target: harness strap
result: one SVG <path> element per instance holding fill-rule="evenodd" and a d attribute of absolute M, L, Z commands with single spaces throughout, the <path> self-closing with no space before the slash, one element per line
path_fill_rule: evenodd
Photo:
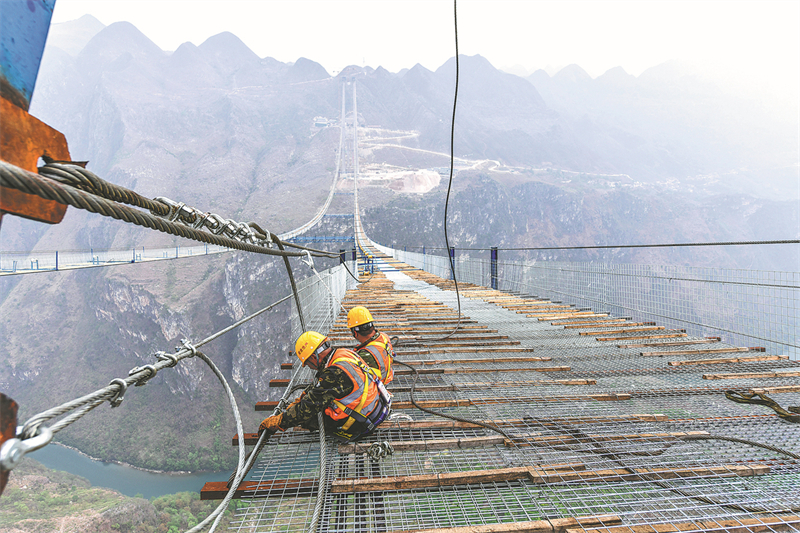
<path fill-rule="evenodd" d="M 338 357 L 330 363 L 332 365 L 341 360 L 345 360 L 361 369 L 365 374 L 364 387 L 358 405 L 355 410 L 348 407 L 343 404 L 338 400 L 334 400 L 334 404 L 341 410 L 347 414 L 349 418 L 340 428 L 346 431 L 357 421 L 364 422 L 368 420 L 361 412 L 365 405 L 368 397 L 370 378 L 375 378 L 374 369 L 363 363 L 362 361 L 347 354 Z"/>

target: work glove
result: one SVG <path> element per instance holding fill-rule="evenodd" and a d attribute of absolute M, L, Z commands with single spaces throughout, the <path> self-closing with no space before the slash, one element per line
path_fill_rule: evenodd
<path fill-rule="evenodd" d="M 279 430 L 284 430 L 280 426 L 282 419 L 282 413 L 280 414 L 271 416 L 263 420 L 259 427 L 258 435 L 260 436 L 262 432 L 267 431 L 272 434 Z"/>

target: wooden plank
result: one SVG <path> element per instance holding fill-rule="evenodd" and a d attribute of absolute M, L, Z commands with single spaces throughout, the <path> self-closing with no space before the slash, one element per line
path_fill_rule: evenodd
<path fill-rule="evenodd" d="M 459 382 L 458 387 L 454 387 L 454 390 L 460 390 L 466 387 L 490 387 L 494 388 L 513 387 L 522 385 L 537 386 L 559 385 L 572 386 L 596 385 L 596 379 L 557 379 L 553 380 L 517 380 L 505 382 Z M 421 388 L 417 386 L 417 391 Z"/>
<path fill-rule="evenodd" d="M 707 467 L 671 468 L 657 469 L 635 468 L 631 469 L 625 468 L 594 471 L 561 472 L 555 473 L 530 467 L 530 477 L 532 482 L 542 484 L 563 483 L 573 481 L 600 482 L 611 482 L 676 479 L 681 478 L 716 477 L 747 477 L 766 474 L 770 472 L 770 466 L 756 464 L 751 466 L 730 464 L 721 466 Z"/>
<path fill-rule="evenodd" d="M 626 329 L 610 330 L 606 331 L 592 332 L 579 332 L 579 335 L 584 336 L 612 335 L 648 331 L 660 330 L 664 330 L 666 326 L 648 326 L 646 327 L 642 327 Z"/>
<path fill-rule="evenodd" d="M 652 347 L 675 346 L 714 343 L 720 342 L 720 338 L 706 338 L 706 339 L 678 341 L 651 343 L 627 344 L 622 344 L 616 346 L 619 348 L 637 348 Z"/>
<path fill-rule="evenodd" d="M 335 494 L 392 491 L 403 491 L 452 486 L 525 480 L 538 484 L 551 484 L 575 481 L 594 482 L 615 482 L 706 477 L 746 477 L 766 474 L 770 472 L 770 466 L 757 464 L 749 465 L 722 465 L 724 466 L 656 469 L 636 468 L 624 468 L 593 471 L 577 470 L 551 470 L 534 467 L 518 467 L 403 476 L 391 476 L 375 478 L 356 478 L 333 481 L 330 491 Z"/>
<path fill-rule="evenodd" d="M 659 352 L 640 352 L 640 355 L 646 357 L 669 355 L 687 355 L 702 354 L 727 353 L 748 352 L 750 348 L 742 347 L 732 347 L 730 348 L 700 349 L 694 350 L 682 350 Z"/>
<path fill-rule="evenodd" d="M 768 394 L 781 393 L 796 392 L 800 392 L 800 385 L 788 385 L 784 386 L 779 386 L 758 388 L 754 388 L 749 392 L 758 393 L 764 393 Z"/>
<path fill-rule="evenodd" d="M 563 326 L 564 329 L 584 329 L 603 328 L 607 328 L 613 325 L 617 325 L 629 327 L 641 326 L 649 324 L 644 322 L 625 322 L 624 321 L 617 323 L 610 323 L 604 322 L 600 323 L 596 322 L 589 322 L 572 324 L 568 324 Z"/>
<path fill-rule="evenodd" d="M 592 379 L 557 379 L 555 380 L 519 380 L 503 382 L 461 382 L 457 385 L 448 385 L 416 386 L 415 391 L 419 392 L 432 391 L 458 391 L 470 387 L 482 387 L 503 388 L 514 387 L 522 385 L 533 386 L 563 385 L 568 386 L 575 386 L 596 385 L 596 380 Z M 412 390 L 410 386 L 389 386 L 388 390 L 393 393 L 408 393 Z"/>
<path fill-rule="evenodd" d="M 751 532 L 756 533 L 776 531 L 794 531 L 798 528 L 791 526 L 800 524 L 800 516 L 794 515 L 779 515 L 754 518 L 732 518 L 704 519 L 691 522 L 654 524 L 611 527 L 588 528 L 584 525 L 580 528 L 567 528 L 563 533 L 677 533 L 683 531 L 709 531 L 731 533 L 742 533 Z"/>
<path fill-rule="evenodd" d="M 724 364 L 741 363 L 767 361 L 788 360 L 790 357 L 783 355 L 768 355 L 766 356 L 757 356 L 732 358 L 710 359 L 687 360 L 683 361 L 675 361 L 667 362 L 668 366 L 704 365 L 713 364 Z"/>
<path fill-rule="evenodd" d="M 514 346 L 500 346 L 476 347 L 471 347 L 437 348 L 434 352 L 438 354 L 463 353 L 529 353 L 535 350 L 533 348 Z M 429 348 L 404 346 L 403 348 L 395 348 L 396 355 L 415 355 L 428 354 L 433 353 Z"/>
<path fill-rule="evenodd" d="M 429 348 L 443 348 L 466 347 L 479 347 L 486 348 L 508 346 L 517 346 L 521 344 L 520 341 L 510 340 L 503 341 L 499 340 L 494 342 L 478 342 L 459 339 L 453 342 L 425 342 L 424 340 L 420 340 L 420 342 Z"/>
<path fill-rule="evenodd" d="M 613 341 L 626 340 L 634 338 L 674 338 L 685 337 L 688 335 L 685 333 L 678 333 L 674 334 L 654 335 L 639 335 L 634 337 L 630 336 L 616 337 L 599 337 L 595 340 L 602 341 Z"/>
<path fill-rule="evenodd" d="M 602 317 L 607 317 L 608 313 L 579 312 L 571 314 L 556 315 L 545 317 L 538 317 L 539 321 L 562 320 L 577 318 Z M 536 316 L 527 316 L 533 318 L 537 318 Z"/>
<path fill-rule="evenodd" d="M 287 388 L 290 381 L 290 379 L 273 379 L 269 381 L 269 387 L 274 388 Z"/>
<path fill-rule="evenodd" d="M 268 482 L 243 481 L 234 494 L 234 498 L 239 499 L 245 496 L 272 497 L 270 496 L 285 497 L 310 496 L 316 494 L 318 485 L 317 481 L 279 480 Z M 228 494 L 227 481 L 219 482 L 206 482 L 202 488 L 200 494 L 200 500 L 221 500 Z"/>
<path fill-rule="evenodd" d="M 521 480 L 528 478 L 528 467 L 513 467 L 511 468 L 465 471 L 449 473 L 386 477 L 339 480 L 334 481 L 331 486 L 331 493 L 348 493 L 397 490 L 412 490 L 448 486 Z"/>
<path fill-rule="evenodd" d="M 471 359 L 450 359 L 428 360 L 404 360 L 403 363 L 410 365 L 433 365 L 456 364 L 500 363 L 517 362 L 536 362 L 551 361 L 553 357 L 489 357 L 491 358 Z"/>
<path fill-rule="evenodd" d="M 533 425 L 553 426 L 558 427 L 565 424 L 591 424 L 617 422 L 662 422 L 670 420 L 665 414 L 632 414 L 630 415 L 621 415 L 603 416 L 550 418 L 542 422 L 535 422 L 530 420 L 520 419 L 488 420 L 483 420 L 482 423 L 494 424 L 504 427 L 529 427 Z M 442 419 L 438 420 L 408 421 L 385 422 L 379 427 L 383 428 L 406 429 L 437 429 L 460 428 L 476 428 L 481 426 L 470 423 Z"/>
<path fill-rule="evenodd" d="M 425 408 L 466 407 L 473 405 L 479 405 L 500 404 L 520 402 L 551 401 L 563 401 L 567 398 L 547 397 L 548 398 L 539 397 L 516 397 L 512 398 L 504 397 L 488 397 L 473 400 L 465 399 L 436 400 L 424 401 L 417 401 L 417 404 Z M 574 400 L 582 400 L 591 399 L 599 401 L 612 401 L 629 400 L 632 395 L 623 393 L 611 393 L 605 394 L 586 395 L 581 398 L 574 398 Z M 409 409 L 413 407 L 410 401 L 396 401 L 391 404 L 394 409 Z M 257 403 L 256 410 L 260 410 Z"/>
<path fill-rule="evenodd" d="M 504 444 L 505 437 L 498 435 L 497 436 L 464 438 L 419 440 L 403 441 L 394 441 L 390 442 L 395 451 L 423 451 L 453 449 L 473 448 L 486 447 Z M 371 445 L 351 444 L 339 444 L 338 451 L 342 455 L 355 454 L 365 454 Z"/>
<path fill-rule="evenodd" d="M 611 325 L 619 323 L 624 323 L 629 319 L 621 318 L 609 318 L 607 319 L 598 319 L 581 322 L 576 322 L 572 321 L 568 322 L 552 322 L 551 325 L 556 326 L 589 325 L 600 325 L 604 324 Z"/>
<path fill-rule="evenodd" d="M 689 435 L 710 435 L 705 431 L 692 431 L 688 432 L 680 432 L 633 434 L 608 435 L 600 434 L 589 434 L 583 437 L 578 437 L 568 434 L 558 435 L 523 437 L 517 438 L 516 436 L 511 440 L 506 439 L 504 443 L 508 446 L 525 447 L 532 446 L 536 443 L 573 444 L 577 443 L 598 442 L 631 441 L 650 441 L 661 442 L 674 441 Z"/>
<path fill-rule="evenodd" d="M 730 379 L 756 379 L 771 378 L 792 377 L 796 377 L 800 376 L 800 371 L 787 371 L 785 372 L 774 372 L 752 373 L 732 373 L 710 374 L 704 374 L 703 379 L 711 380 Z"/>
<path fill-rule="evenodd" d="M 569 528 L 584 527 L 611 526 L 621 523 L 621 518 L 615 515 L 602 515 L 599 516 L 572 517 L 544 520 L 475 525 L 448 528 L 401 530 L 395 530 L 390 533 L 565 533 Z"/>
<path fill-rule="evenodd" d="M 538 372 L 564 372 L 571 371 L 571 367 L 567 366 L 561 366 L 557 367 L 524 367 L 484 369 L 482 368 L 445 368 L 443 374 L 467 374 L 471 373 L 514 372 L 529 372 L 533 371 Z"/>
<path fill-rule="evenodd" d="M 395 530 L 390 533 L 565 533 L 569 528 L 582 527 L 611 526 L 621 523 L 621 518 L 615 515 L 602 515 L 598 516 L 572 517 L 543 520 L 476 525 L 447 528 L 402 530 Z"/>

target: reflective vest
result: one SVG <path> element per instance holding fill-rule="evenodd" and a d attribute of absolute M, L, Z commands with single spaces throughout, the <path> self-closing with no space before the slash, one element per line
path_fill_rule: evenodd
<path fill-rule="evenodd" d="M 333 353 L 326 364 L 326 368 L 335 366 L 345 372 L 353 383 L 353 389 L 347 396 L 333 401 L 330 407 L 326 408 L 325 414 L 335 421 L 346 420 L 340 429 L 347 431 L 357 421 L 364 421 L 376 410 L 383 407 L 381 400 L 375 373 L 356 353 L 348 349 L 340 348 Z"/>
<path fill-rule="evenodd" d="M 384 384 L 390 383 L 393 379 L 393 374 L 392 363 L 395 356 L 389 337 L 383 333 L 378 333 L 377 337 L 357 347 L 356 351 L 366 350 L 373 356 L 378 365 L 378 369 L 375 369 L 379 376 L 378 376 Z"/>

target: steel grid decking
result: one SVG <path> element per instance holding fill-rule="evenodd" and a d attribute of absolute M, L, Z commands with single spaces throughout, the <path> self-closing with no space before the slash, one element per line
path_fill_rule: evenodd
<path fill-rule="evenodd" d="M 528 313 L 529 309 L 550 304 L 473 286 L 462 287 L 461 310 L 470 329 L 459 331 L 449 342 L 432 340 L 454 328 L 457 303 L 451 282 L 406 267 L 376 274 L 372 282 L 347 292 L 343 306 L 365 305 L 372 311 L 379 329 L 409 342 L 397 346 L 397 360 L 416 361 L 415 368 L 429 372 L 418 375 L 414 399 L 425 406 L 456 417 L 496 424 L 506 437 L 482 427 L 441 418 L 411 407 L 409 389 L 415 377 L 399 372 L 389 388 L 394 392 L 395 413 L 410 415 L 413 421 L 388 421 L 356 447 L 327 440 L 328 470 L 319 471 L 319 443 L 316 433 L 289 431 L 272 439 L 251 474 L 232 531 L 307 531 L 321 485 L 326 489 L 318 531 L 444 532 L 481 531 L 780 531 L 800 531 L 800 461 L 779 451 L 800 454 L 800 425 L 781 420 L 768 407 L 735 403 L 726 399 L 723 391 L 784 386 L 769 395 L 783 406 L 800 405 L 800 377 L 771 373 L 800 371 L 800 364 L 767 353 L 666 329 L 655 329 L 634 319 L 612 322 L 613 316 L 580 318 Z M 370 444 L 386 440 L 396 446 L 394 455 L 377 460 L 363 454 Z M 337 345 L 351 345 L 341 311 L 331 332 Z M 773 448 L 768 449 L 723 438 L 747 439 Z"/>

